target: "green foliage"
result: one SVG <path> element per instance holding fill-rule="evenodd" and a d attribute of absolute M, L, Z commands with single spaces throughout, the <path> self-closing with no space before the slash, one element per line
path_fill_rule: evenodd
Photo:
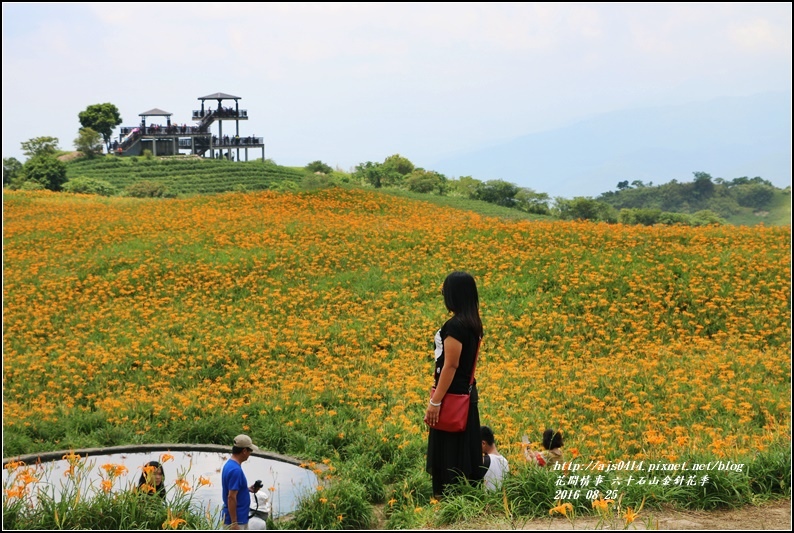
<path fill-rule="evenodd" d="M 129 185 L 125 190 L 125 195 L 127 196 L 139 198 L 171 198 L 176 196 L 176 194 L 169 190 L 167 186 L 161 183 L 149 181 L 142 181 Z"/>
<path fill-rule="evenodd" d="M 101 135 L 90 127 L 80 128 L 78 136 L 74 141 L 74 145 L 75 149 L 83 153 L 85 157 L 92 158 L 102 153 Z"/>
<path fill-rule="evenodd" d="M 101 134 L 109 151 L 112 134 L 114 128 L 122 123 L 122 120 L 118 108 L 114 105 L 110 103 L 89 105 L 86 109 L 77 115 L 81 125 L 85 128 L 90 128 Z"/>
<path fill-rule="evenodd" d="M 760 183 L 748 183 L 741 184 L 731 188 L 731 193 L 741 207 L 747 207 L 759 210 L 767 207 L 772 201 L 774 197 L 775 191 L 774 187 Z"/>
<path fill-rule="evenodd" d="M 117 193 L 117 189 L 106 181 L 84 176 L 81 176 L 68 180 L 63 186 L 63 191 L 72 193 L 83 194 L 91 194 L 103 196 L 112 196 Z"/>
<path fill-rule="evenodd" d="M 144 159 L 148 161 L 150 161 L 154 159 L 153 152 L 149 149 L 144 149 L 142 153 Z"/>
<path fill-rule="evenodd" d="M 374 163 L 370 161 L 357 165 L 353 173 L 353 177 L 361 183 L 371 185 L 376 188 L 387 187 L 398 187 L 403 186 L 406 175 L 410 174 L 414 169 L 414 165 L 408 160 L 398 154 L 386 158 L 385 163 Z"/>
<path fill-rule="evenodd" d="M 649 226 L 659 223 L 662 212 L 660 209 L 638 209 L 621 209 L 618 216 L 618 222 L 630 225 L 639 224 Z"/>
<path fill-rule="evenodd" d="M 42 155 L 54 155 L 58 150 L 59 139 L 54 137 L 44 136 L 42 137 L 37 137 L 21 143 L 21 147 L 25 155 L 29 158 Z"/>
<path fill-rule="evenodd" d="M 692 221 L 692 216 L 682 213 L 666 212 L 662 212 L 659 216 L 658 222 L 662 224 L 669 225 L 694 225 Z"/>
<path fill-rule="evenodd" d="M 320 172 L 324 174 L 330 174 L 333 172 L 333 168 L 319 160 L 310 163 L 306 165 L 305 169 L 310 172 L 314 173 L 315 172 Z"/>
<path fill-rule="evenodd" d="M 28 182 L 32 181 L 41 184 L 44 188 L 55 191 L 60 190 L 62 186 L 67 180 L 67 172 L 65 164 L 52 155 L 46 154 L 33 156 L 23 165 L 22 172 L 24 180 Z"/>
<path fill-rule="evenodd" d="M 522 188 L 515 194 L 515 207 L 528 213 L 546 215 L 550 214 L 549 204 L 550 198 L 547 193 L 538 193 L 531 189 L 527 188 Z"/>
<path fill-rule="evenodd" d="M 21 172 L 22 167 L 22 163 L 13 157 L 9 158 L 3 158 L 3 186 L 9 185 L 14 180 L 18 177 Z"/>
<path fill-rule="evenodd" d="M 291 187 L 296 190 L 302 188 L 302 182 L 307 173 L 302 169 L 291 169 L 260 161 L 236 162 L 189 157 L 155 158 L 148 160 L 141 158 L 109 156 L 92 160 L 79 159 L 67 162 L 67 174 L 70 178 L 85 176 L 106 181 L 121 191 L 133 183 L 141 181 L 153 181 L 166 185 L 171 192 L 184 195 L 197 194 L 220 193 L 230 191 L 253 191 Z"/>
<path fill-rule="evenodd" d="M 463 176 L 457 179 L 450 180 L 448 189 L 449 189 L 450 194 L 467 198 L 475 199 L 477 189 L 482 183 L 481 181 L 471 177 L 472 176 Z"/>
<path fill-rule="evenodd" d="M 25 181 L 18 187 L 20 191 L 21 190 L 31 191 L 38 190 L 46 190 L 45 186 L 38 182 L 34 181 Z"/>
<path fill-rule="evenodd" d="M 302 188 L 306 190 L 314 190 L 323 189 L 335 186 L 334 181 L 329 176 L 322 174 L 319 175 L 311 174 L 303 177 L 301 181 Z"/>
<path fill-rule="evenodd" d="M 565 220 L 583 220 L 613 222 L 617 222 L 617 214 L 614 209 L 609 204 L 587 197 L 575 197 L 569 200 L 557 197 L 555 201 L 554 211 L 557 216 Z"/>
<path fill-rule="evenodd" d="M 714 195 L 715 186 L 710 175 L 704 172 L 694 172 L 695 179 L 693 183 L 693 192 L 699 200 L 707 199 Z"/>
<path fill-rule="evenodd" d="M 446 189 L 447 178 L 441 174 L 434 171 L 428 171 L 421 169 L 414 169 L 404 182 L 407 189 L 414 192 L 425 193 L 437 192 L 439 194 L 443 194 Z"/>
<path fill-rule="evenodd" d="M 324 490 L 318 491 L 301 501 L 299 509 L 295 513 L 293 519 L 286 524 L 289 529 L 318 530 L 370 529 L 374 522 L 374 512 L 372 506 L 367 502 L 366 488 L 357 483 L 346 480 L 340 480 Z"/>
<path fill-rule="evenodd" d="M 770 209 L 778 190 L 769 182 L 759 177 L 751 178 L 743 177 L 728 181 L 719 178 L 713 179 L 709 174 L 702 172 L 694 172 L 695 180 L 690 183 L 681 183 L 676 180 L 654 187 L 635 180 L 630 187 L 627 181 L 618 182 L 618 191 L 605 192 L 596 199 L 611 205 L 617 209 L 645 209 L 660 210 L 664 213 L 675 213 L 691 215 L 697 211 L 708 210 L 717 214 L 720 219 L 728 219 L 737 223 L 756 223 L 760 220 L 752 213 Z M 683 218 L 664 215 L 667 220 L 662 222 L 682 223 Z M 684 223 L 695 225 L 701 223 L 689 218 Z"/>
<path fill-rule="evenodd" d="M 412 173 L 415 169 L 414 164 L 406 158 L 398 154 L 394 154 L 385 159 L 383 165 L 384 171 L 388 174 L 395 174 L 403 177 Z"/>
<path fill-rule="evenodd" d="M 197 510 L 189 493 L 185 493 L 175 485 L 169 488 L 166 503 L 159 498 L 133 490 L 132 486 L 124 487 L 114 487 L 108 492 L 94 485 L 87 473 L 90 465 L 95 466 L 93 462 L 78 462 L 73 473 L 60 480 L 52 480 L 36 493 L 34 506 L 32 497 L 26 494 L 21 497 L 3 497 L 3 529 L 18 530 L 154 530 L 175 527 L 194 529 L 211 529 L 216 525 L 214 519 Z M 54 492 L 55 482 L 59 484 L 59 497 Z"/>
<path fill-rule="evenodd" d="M 381 164 L 368 161 L 356 166 L 352 176 L 363 184 L 369 184 L 376 188 L 381 188 L 384 184 L 385 170 Z"/>
<path fill-rule="evenodd" d="M 519 190 L 517 186 L 509 182 L 502 180 L 490 180 L 480 184 L 475 191 L 474 198 L 487 202 L 507 207 L 512 207 L 516 205 L 516 201 L 515 197 Z"/>
<path fill-rule="evenodd" d="M 702 210 L 693 214 L 692 219 L 695 225 L 710 225 L 714 224 L 721 225 L 727 222 L 716 213 L 712 211 L 708 210 Z"/>

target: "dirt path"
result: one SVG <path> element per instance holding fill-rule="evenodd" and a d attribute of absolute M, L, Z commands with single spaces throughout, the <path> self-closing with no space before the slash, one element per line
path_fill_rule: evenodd
<path fill-rule="evenodd" d="M 666 510 L 657 511 L 643 510 L 635 521 L 627 529 L 643 530 L 647 529 L 658 530 L 779 530 L 790 531 L 792 526 L 791 499 L 785 499 L 758 506 L 748 506 L 733 510 L 709 511 L 688 511 Z M 587 516 L 575 518 L 572 522 L 564 518 L 554 518 L 508 521 L 472 522 L 450 529 L 499 530 L 507 529 L 520 530 L 569 530 L 624 529 L 626 523 L 622 520 L 607 524 L 599 524 L 598 519 Z"/>

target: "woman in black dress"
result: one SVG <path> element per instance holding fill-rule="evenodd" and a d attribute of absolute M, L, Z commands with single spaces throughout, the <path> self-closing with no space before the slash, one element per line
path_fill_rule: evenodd
<path fill-rule="evenodd" d="M 471 388 L 470 405 L 466 430 L 459 433 L 452 433 L 434 429 L 446 393 L 463 394 L 468 393 L 476 356 L 483 333 L 482 323 L 479 314 L 478 292 L 474 278 L 469 273 L 457 271 L 448 275 L 443 284 L 442 291 L 446 308 L 454 314 L 435 335 L 434 393 L 427 408 L 424 420 L 430 426 L 426 470 L 431 475 L 434 496 L 439 499 L 448 485 L 464 480 L 475 481 L 481 479 L 484 473 L 482 466 L 482 452 L 476 380 Z"/>

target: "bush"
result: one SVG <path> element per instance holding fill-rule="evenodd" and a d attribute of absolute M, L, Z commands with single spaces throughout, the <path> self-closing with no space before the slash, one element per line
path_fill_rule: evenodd
<path fill-rule="evenodd" d="M 550 214 L 549 206 L 550 196 L 546 193 L 538 193 L 531 189 L 527 188 L 522 188 L 515 194 L 515 199 L 516 203 L 515 207 L 525 212 L 544 215 Z"/>
<path fill-rule="evenodd" d="M 310 172 L 314 173 L 316 172 L 320 172 L 324 174 L 330 174 L 334 171 L 330 166 L 326 164 L 321 161 L 317 160 L 306 165 L 305 169 Z"/>
<path fill-rule="evenodd" d="M 691 218 L 689 215 L 682 213 L 666 212 L 662 212 L 659 218 L 659 223 L 670 225 L 674 225 L 678 224 L 683 225 L 693 225 Z"/>
<path fill-rule="evenodd" d="M 117 193 L 117 189 L 108 182 L 101 180 L 84 176 L 80 176 L 67 181 L 62 188 L 66 192 L 81 194 L 90 194 L 104 196 L 112 196 Z"/>
<path fill-rule="evenodd" d="M 147 149 L 144 149 L 142 153 L 143 157 L 147 160 L 151 160 L 153 159 L 153 155 L 151 150 Z"/>
<path fill-rule="evenodd" d="M 421 193 L 430 193 L 437 190 L 441 195 L 446 190 L 446 178 L 442 175 L 433 171 L 426 171 L 422 169 L 416 169 L 406 178 L 405 183 L 406 187 L 411 191 Z"/>
<path fill-rule="evenodd" d="M 731 191 L 738 204 L 743 207 L 749 207 L 755 209 L 762 209 L 768 206 L 774 197 L 774 188 L 769 186 L 758 183 L 750 183 L 733 187 Z"/>
<path fill-rule="evenodd" d="M 722 225 L 726 223 L 718 214 L 712 211 L 708 210 L 702 210 L 693 214 L 692 217 L 693 224 L 697 226 L 709 225 L 713 224 Z"/>
<path fill-rule="evenodd" d="M 478 185 L 474 195 L 475 199 L 507 207 L 513 207 L 516 203 L 515 195 L 520 191 L 517 186 L 509 182 L 502 180 L 490 180 Z"/>
<path fill-rule="evenodd" d="M 43 190 L 46 188 L 41 183 L 34 181 L 26 181 L 21 183 L 19 187 L 20 190 L 30 191 L 35 190 Z"/>
<path fill-rule="evenodd" d="M 559 198 L 555 199 L 555 210 L 560 218 L 567 220 L 589 220 L 594 221 L 617 222 L 618 218 L 614 208 L 608 204 L 588 197 L 576 197 L 570 200 Z"/>
<path fill-rule="evenodd" d="M 175 193 L 171 192 L 164 184 L 156 182 L 146 181 L 141 181 L 131 185 L 126 188 L 125 195 L 127 196 L 139 198 L 150 198 L 154 197 L 171 198 L 176 196 Z"/>
<path fill-rule="evenodd" d="M 28 160 L 23 166 L 21 171 L 25 181 L 32 181 L 40 183 L 44 188 L 55 191 L 60 190 L 62 185 L 67 181 L 65 164 L 52 155 L 45 154 L 35 156 Z"/>
<path fill-rule="evenodd" d="M 311 174 L 313 175 L 308 175 L 301 179 L 301 187 L 306 190 L 313 190 L 329 188 L 334 186 L 333 180 L 328 176 L 320 174 Z"/>
<path fill-rule="evenodd" d="M 662 212 L 660 209 L 647 209 L 631 208 L 629 209 L 621 209 L 618 218 L 619 223 L 634 225 L 639 224 L 649 226 L 659 223 Z"/>

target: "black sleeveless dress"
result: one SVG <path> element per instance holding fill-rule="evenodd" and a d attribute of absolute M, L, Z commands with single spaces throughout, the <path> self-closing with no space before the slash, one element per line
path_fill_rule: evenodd
<path fill-rule="evenodd" d="M 433 493 L 441 496 L 446 486 L 466 479 L 473 482 L 481 480 L 485 471 L 482 467 L 483 462 L 478 405 L 478 394 L 475 380 L 471 393 L 467 427 L 464 432 L 450 433 L 430 428 L 429 431 L 426 470 L 432 477 Z M 436 387 L 445 358 L 443 347 L 444 338 L 450 336 L 462 343 L 462 349 L 459 364 L 448 393 L 464 394 L 468 391 L 479 339 L 476 333 L 466 326 L 457 317 L 451 317 L 435 335 L 436 357 L 434 369 L 434 385 Z"/>

